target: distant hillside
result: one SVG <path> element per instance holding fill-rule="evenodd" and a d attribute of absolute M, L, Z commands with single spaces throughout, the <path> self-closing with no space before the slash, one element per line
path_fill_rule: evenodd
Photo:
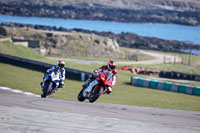
<path fill-rule="evenodd" d="M 119 58 L 117 57 L 125 58 L 120 54 L 116 53 L 117 50 L 119 50 L 118 47 L 139 48 L 139 49 L 154 50 L 168 52 L 181 52 L 182 49 L 187 49 L 185 50 L 192 49 L 200 49 L 200 45 L 189 44 L 189 43 L 178 41 L 172 41 L 150 37 L 144 37 L 131 33 L 125 33 L 115 34 L 111 32 L 102 32 L 92 31 L 80 29 L 71 29 L 71 30 L 60 27 L 59 28 L 47 26 L 26 24 L 14 23 L 8 22 L 10 23 L 2 23 L 0 26 L 9 27 L 10 27 L 10 30 L 8 31 L 9 28 L 7 28 L 8 33 L 12 36 L 22 36 L 28 39 L 30 38 L 40 40 L 42 41 L 42 45 L 46 47 L 47 44 L 48 48 L 52 45 L 52 48 L 60 48 L 61 46 L 69 47 L 70 45 L 75 46 L 79 49 L 84 49 L 92 52 L 88 52 L 87 55 L 90 56 L 97 54 L 99 50 L 92 51 L 93 46 L 97 47 L 102 46 L 101 50 L 106 49 L 107 53 L 100 55 L 103 57 L 104 55 L 108 56 L 108 54 L 113 55 L 111 56 Z M 45 34 L 40 31 L 39 30 L 45 30 L 46 32 L 59 31 L 63 31 L 60 33 L 66 34 L 65 36 L 55 35 L 49 38 Z M 27 28 L 36 29 L 38 30 L 37 32 L 29 31 L 28 32 Z M 81 56 L 75 52 L 69 51 L 67 54 L 73 53 L 72 54 L 76 53 L 77 56 Z M 24 28 L 24 30 L 18 30 L 18 28 Z M 49 50 L 45 49 L 46 53 L 47 54 Z M 127 53 L 130 57 L 130 53 L 124 52 Z M 55 50 L 51 51 L 49 52 L 51 53 Z M 83 56 L 87 56 L 81 53 Z M 69 44 L 67 45 L 65 46 L 65 44 Z"/>
<path fill-rule="evenodd" d="M 127 59 L 136 60 L 137 56 L 137 54 L 132 50 L 121 50 L 116 40 L 110 38 L 97 35 L 78 32 L 72 31 L 74 32 L 59 32 L 44 30 L 36 30 L 29 28 L 23 28 L 11 27 L 13 28 L 5 27 L 9 37 L 10 36 L 16 38 L 28 40 L 39 40 L 40 42 L 40 50 L 41 54 L 45 55 L 58 56 L 75 56 L 96 57 L 102 57 L 118 59 Z M 1 49 L 0 52 L 2 51 Z"/>
<path fill-rule="evenodd" d="M 139 22 L 146 23 L 144 22 L 159 23 L 172 23 L 190 25 L 200 25 L 200 0 L 79 0 L 27 0 L 29 1 L 21 0 L 0 0 L 0 13 L 2 14 L 24 16 L 35 16 L 46 17 L 69 18 L 81 19 L 100 20 L 112 21 L 131 22 Z"/>

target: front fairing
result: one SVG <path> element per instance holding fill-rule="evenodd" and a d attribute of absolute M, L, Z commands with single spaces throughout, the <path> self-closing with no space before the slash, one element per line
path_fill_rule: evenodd
<path fill-rule="evenodd" d="M 45 89 L 51 81 L 53 83 L 52 88 L 51 87 L 49 91 L 51 92 L 56 88 L 57 88 L 61 80 L 61 72 L 59 71 L 54 71 L 53 69 L 51 70 L 50 70 L 49 74 L 45 76 L 45 80 L 46 82 L 44 86 Z"/>
<path fill-rule="evenodd" d="M 106 86 L 111 86 L 112 88 L 113 84 L 112 81 L 112 76 L 113 76 L 112 72 L 108 72 L 106 73 L 102 73 L 99 77 L 100 81 Z"/>
<path fill-rule="evenodd" d="M 95 86 L 100 83 L 97 81 L 99 80 L 96 80 L 92 81 L 88 87 L 84 89 L 83 94 L 87 99 L 89 96 L 87 98 L 86 94 L 87 92 L 91 92 L 94 87 Z"/>
<path fill-rule="evenodd" d="M 111 86 L 112 88 L 112 74 L 111 76 L 109 72 L 109 74 L 101 73 L 99 77 L 98 77 L 90 83 L 88 87 L 84 89 L 83 94 L 87 99 L 89 97 L 85 95 L 87 94 L 85 93 L 89 92 L 90 94 L 95 88 L 95 92 L 97 91 L 96 89 L 103 88 L 103 90 L 107 89 L 108 86 Z"/>
<path fill-rule="evenodd" d="M 55 82 L 59 82 L 61 79 L 61 73 L 57 73 L 53 72 L 50 74 L 50 77 L 51 81 Z"/>

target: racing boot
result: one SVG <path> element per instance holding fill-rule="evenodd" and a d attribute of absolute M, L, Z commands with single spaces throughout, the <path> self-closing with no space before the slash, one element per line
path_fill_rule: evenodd
<path fill-rule="evenodd" d="M 59 88 L 63 88 L 65 85 L 63 81 L 61 81 L 59 87 Z"/>

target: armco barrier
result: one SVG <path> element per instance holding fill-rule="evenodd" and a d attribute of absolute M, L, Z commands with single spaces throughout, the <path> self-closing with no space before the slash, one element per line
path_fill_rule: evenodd
<path fill-rule="evenodd" d="M 200 75 L 190 74 L 183 73 L 179 72 L 169 71 L 162 71 L 159 73 L 159 77 L 161 77 L 173 79 L 185 79 L 189 80 L 200 81 Z"/>
<path fill-rule="evenodd" d="M 133 76 L 131 78 L 131 84 L 135 86 L 148 88 L 162 90 L 181 93 L 192 95 L 200 96 L 200 87 L 194 87 L 189 85 L 181 84 L 177 84 L 170 82 L 166 82 L 155 80 L 146 79 Z"/>
<path fill-rule="evenodd" d="M 172 84 L 171 87 L 171 91 L 176 92 L 178 92 L 178 85 L 176 84 Z"/>
<path fill-rule="evenodd" d="M 186 94 L 192 95 L 193 93 L 193 87 L 191 86 L 187 86 L 186 89 Z"/>
<path fill-rule="evenodd" d="M 164 82 L 164 90 L 169 91 L 171 91 L 172 82 Z"/>
<path fill-rule="evenodd" d="M 134 75 L 131 79 L 131 84 L 137 86 L 138 84 L 138 77 L 134 77 Z"/>
<path fill-rule="evenodd" d="M 186 93 L 186 85 L 182 84 L 181 84 L 179 85 L 178 86 L 178 92 L 181 93 Z"/>
<path fill-rule="evenodd" d="M 4 54 L 0 53 L 0 62 L 13 65 L 29 69 L 42 72 L 47 72 L 45 71 L 53 66 L 54 65 L 46 63 L 32 60 L 20 57 Z M 66 74 L 66 78 L 69 79 L 81 81 L 83 81 L 87 80 L 89 76 L 91 73 L 79 70 L 74 69 L 66 67 L 65 66 Z"/>
<path fill-rule="evenodd" d="M 157 89 L 164 90 L 164 82 L 158 82 Z"/>
<path fill-rule="evenodd" d="M 144 79 L 142 78 L 138 78 L 137 85 L 141 87 L 143 87 L 143 83 Z"/>
<path fill-rule="evenodd" d="M 157 89 L 158 81 L 156 80 L 150 80 L 149 87 L 153 89 Z"/>
<path fill-rule="evenodd" d="M 193 95 L 200 96 L 200 87 L 194 87 L 193 90 Z"/>
<path fill-rule="evenodd" d="M 150 80 L 148 79 L 144 79 L 143 82 L 143 87 L 148 88 L 149 86 L 149 84 Z"/>

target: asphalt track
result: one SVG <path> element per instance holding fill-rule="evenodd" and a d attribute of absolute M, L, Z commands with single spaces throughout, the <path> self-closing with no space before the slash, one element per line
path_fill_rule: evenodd
<path fill-rule="evenodd" d="M 133 106 L 111 104 L 99 103 L 93 103 L 73 101 L 62 100 L 49 98 L 44 99 L 36 96 L 29 96 L 24 94 L 16 93 L 6 90 L 0 89 L 0 133 L 200 133 L 200 112 L 192 111 L 175 110 Z"/>

